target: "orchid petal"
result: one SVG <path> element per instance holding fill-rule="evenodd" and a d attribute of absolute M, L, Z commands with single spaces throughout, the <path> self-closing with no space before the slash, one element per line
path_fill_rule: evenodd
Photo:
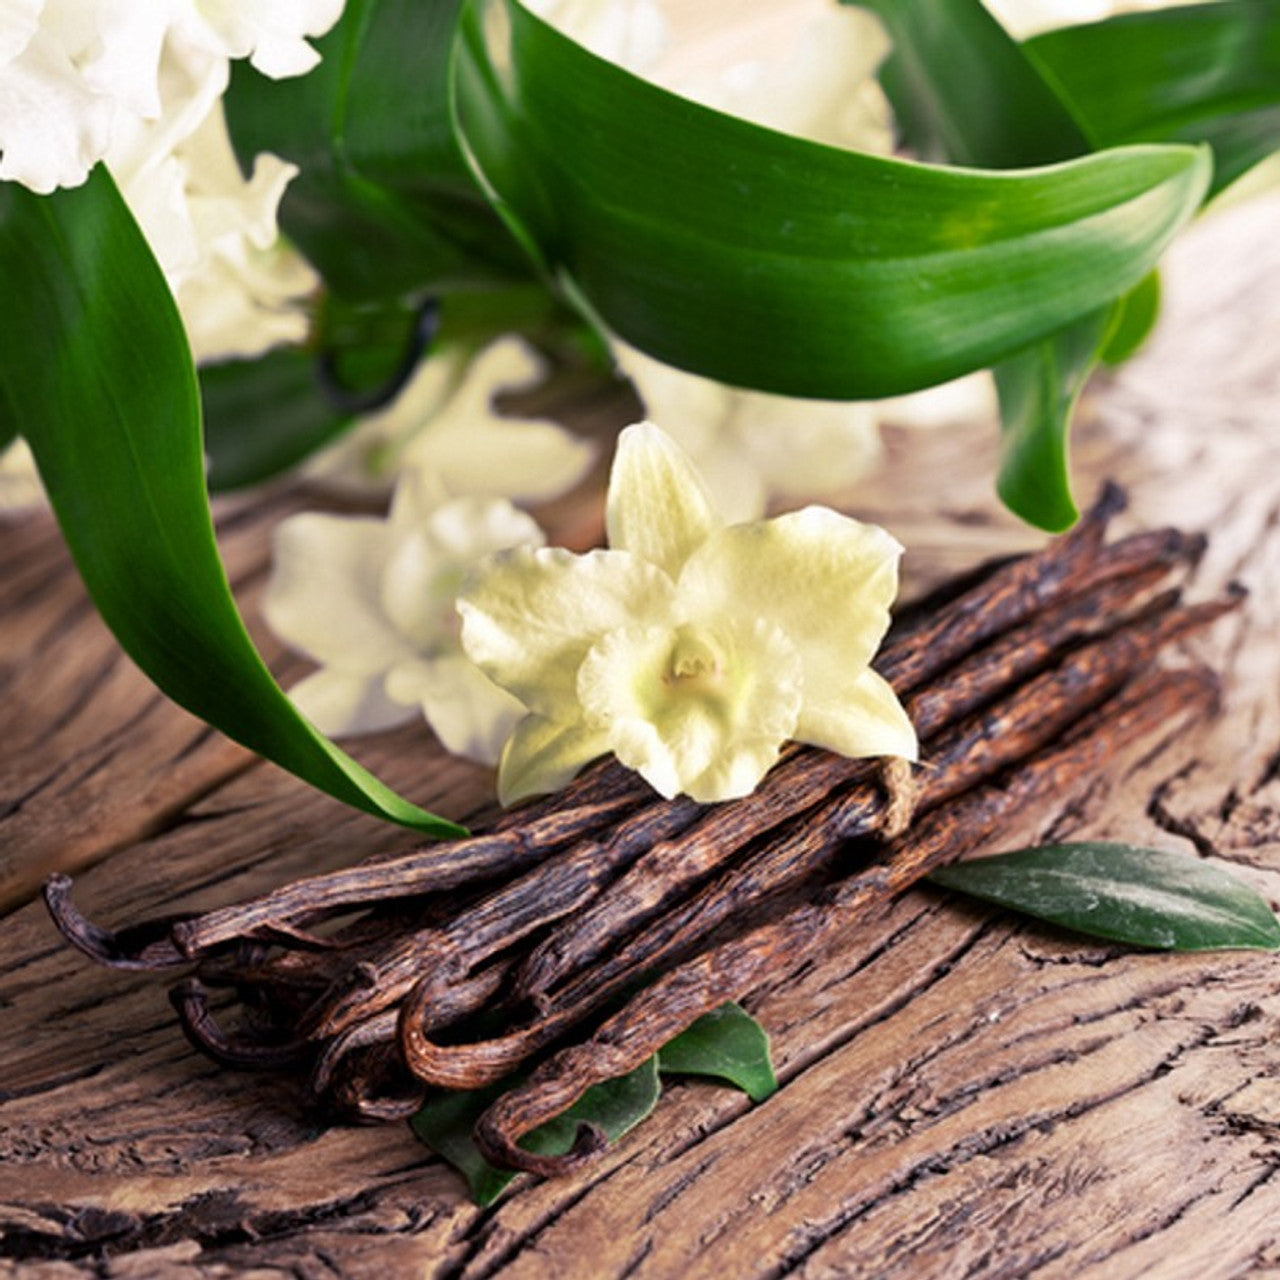
<path fill-rule="evenodd" d="M 730 613 L 771 619 L 791 636 L 804 659 L 806 697 L 836 684 L 848 670 L 864 667 L 872 658 L 889 624 L 889 609 L 897 590 L 897 564 L 902 548 L 886 531 L 823 508 L 811 507 L 770 520 L 729 527 L 713 536 L 692 556 L 678 583 L 679 607 L 686 612 Z"/>
<path fill-rule="evenodd" d="M 499 766 L 498 789 L 500 801 L 505 807 L 525 798 L 561 789 L 590 761 L 606 753 L 609 748 L 604 733 L 579 721 L 562 722 L 531 714 L 521 721 L 505 747 Z"/>
<path fill-rule="evenodd" d="M 518 548 L 491 556 L 480 575 L 459 595 L 457 608 L 463 619 L 462 642 L 465 652 L 489 677 L 520 699 L 532 711 L 551 717 L 575 715 L 577 670 L 590 647 L 603 632 L 625 626 L 636 616 L 656 620 L 668 614 L 674 589 L 668 577 L 646 561 L 622 551 L 594 551 L 579 557 L 561 548 Z"/>
<path fill-rule="evenodd" d="M 780 747 L 796 728 L 802 700 L 803 667 L 796 649 L 780 629 L 758 619 L 741 623 L 678 627 L 635 627 L 608 632 L 591 649 L 579 669 L 578 692 L 587 724 L 600 726 L 619 761 L 640 773 L 663 796 L 686 793 L 699 802 L 714 802 L 749 794 L 776 760 Z"/>
<path fill-rule="evenodd" d="M 875 671 L 865 667 L 853 679 L 815 689 L 806 686 L 806 696 L 796 735 L 799 740 L 854 758 L 877 756 L 899 756 L 913 761 L 919 756 L 915 731 L 891 686 Z"/>
<path fill-rule="evenodd" d="M 385 525 L 380 520 L 305 513 L 283 521 L 275 533 L 273 572 L 262 604 L 267 623 L 284 641 L 322 663 L 331 664 L 355 674 L 374 675 L 414 652 L 385 617 L 377 593 L 388 546 Z"/>
<path fill-rule="evenodd" d="M 289 690 L 289 697 L 297 708 L 323 733 L 331 737 L 376 732 L 397 726 L 414 718 L 416 709 L 412 702 L 406 704 L 388 695 L 380 675 L 369 676 L 327 666 L 303 679 Z"/>
<path fill-rule="evenodd" d="M 606 525 L 610 547 L 631 553 L 663 569 L 674 581 L 689 556 L 722 524 L 703 482 L 686 454 L 662 431 L 647 421 L 625 429 L 620 435 L 611 474 L 606 507 Z"/>
<path fill-rule="evenodd" d="M 420 705 L 427 721 L 444 747 L 451 753 L 489 765 L 497 764 L 507 740 L 526 711 L 519 701 L 493 683 L 470 661 L 458 654 L 430 661 L 420 660 L 399 665 L 391 670 L 386 679 L 386 691 L 398 701 Z"/>

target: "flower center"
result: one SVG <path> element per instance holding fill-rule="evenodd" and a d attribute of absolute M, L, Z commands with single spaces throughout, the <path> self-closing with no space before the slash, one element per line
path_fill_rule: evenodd
<path fill-rule="evenodd" d="M 669 688 L 697 692 L 710 692 L 719 687 L 725 674 L 723 657 L 719 649 L 691 628 L 681 627 L 677 632 L 661 681 Z"/>

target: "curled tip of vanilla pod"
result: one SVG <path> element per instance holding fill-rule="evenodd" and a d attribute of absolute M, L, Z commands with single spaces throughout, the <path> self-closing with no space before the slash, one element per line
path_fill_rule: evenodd
<path fill-rule="evenodd" d="M 170 917 L 148 921 L 121 931 L 111 931 L 92 922 L 77 909 L 71 899 L 72 879 L 65 874 L 55 873 L 47 878 L 43 887 L 43 899 L 54 923 L 64 938 L 86 956 L 107 967 L 124 970 L 152 970 L 184 964 L 186 959 L 171 942 L 170 931 L 178 918 Z"/>

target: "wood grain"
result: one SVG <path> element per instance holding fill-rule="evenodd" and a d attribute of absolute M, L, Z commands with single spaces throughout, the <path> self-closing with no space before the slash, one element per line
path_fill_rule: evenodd
<path fill-rule="evenodd" d="M 783 1089 L 761 1107 L 702 1083 L 670 1086 L 656 1115 L 581 1175 L 551 1183 L 522 1182 L 487 1212 L 469 1205 L 458 1179 L 400 1128 L 335 1128 L 300 1110 L 290 1081 L 223 1072 L 188 1050 L 154 978 L 100 971 L 62 947 L 40 908 L 29 904 L 6 919 L 0 1006 L 0 1276 L 810 1277 L 875 1276 L 1219 1277 L 1280 1274 L 1280 962 L 1268 955 L 1128 955 L 922 890 L 897 901 L 828 960 L 803 972 L 754 1008 L 774 1037 Z M 1082 497 L 1111 474 L 1132 488 L 1130 528 L 1172 521 L 1213 534 L 1196 594 L 1242 578 L 1253 592 L 1246 608 L 1193 647 L 1225 674 L 1225 712 L 1207 731 L 1148 748 L 1084 791 L 1027 813 L 1005 841 L 1086 835 L 1137 840 L 1222 861 L 1280 903 L 1280 301 L 1279 199 L 1272 197 L 1205 221 L 1177 248 L 1168 267 L 1166 322 L 1144 356 L 1095 387 L 1076 443 Z M 106 923 L 231 901 L 309 870 L 406 845 L 406 835 L 313 795 L 274 768 L 252 763 L 150 692 L 95 621 L 47 517 L 35 515 L 0 530 L 5 732 L 0 738 L 0 862 L 6 894 L 31 886 L 47 867 L 83 867 L 77 901 Z M 892 436 L 889 467 L 849 496 L 852 510 L 888 525 L 906 544 L 912 589 L 1036 539 L 995 508 L 992 430 Z M 487 771 L 445 760 L 417 727 L 360 748 L 372 766 L 423 803 L 461 817 L 488 798 Z M 282 660 L 253 620 L 270 525 L 303 499 L 287 489 L 223 512 L 223 543 L 237 591 L 273 663 Z"/>

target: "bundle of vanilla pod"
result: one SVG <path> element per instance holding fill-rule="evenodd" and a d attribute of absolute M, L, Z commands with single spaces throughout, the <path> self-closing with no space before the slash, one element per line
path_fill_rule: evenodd
<path fill-rule="evenodd" d="M 227 1066 L 300 1071 L 317 1103 L 375 1120 L 408 1117 L 432 1088 L 475 1089 L 534 1066 L 479 1119 L 475 1141 L 492 1164 L 550 1174 L 574 1168 L 608 1141 L 598 1128 L 583 1126 L 571 1151 L 555 1157 L 522 1149 L 521 1137 L 567 1109 L 593 1084 L 625 1075 L 708 1011 L 767 987 L 835 945 L 853 924 L 935 868 L 980 847 L 1020 806 L 1091 782 L 1129 745 L 1212 713 L 1217 685 L 1208 669 L 1156 661 L 1179 637 L 1211 623 L 1239 599 L 1184 605 L 1178 585 L 1203 550 L 1203 540 L 1168 528 L 1107 542 L 1107 526 L 1124 500 L 1110 487 L 1079 526 L 1043 551 L 1000 564 L 916 608 L 895 626 L 876 666 L 901 695 L 922 741 L 922 764 L 908 772 L 792 744 L 753 795 L 715 806 L 661 797 L 616 762 L 599 761 L 560 794 L 507 812 L 489 831 L 294 882 L 250 901 L 186 919 L 150 921 L 112 934 L 77 914 L 64 876 L 49 881 L 45 899 L 64 935 L 90 957 L 116 967 L 189 971 L 171 992 L 185 1031 L 201 1049 Z M 223 991 L 216 1021 L 209 996 Z"/>

